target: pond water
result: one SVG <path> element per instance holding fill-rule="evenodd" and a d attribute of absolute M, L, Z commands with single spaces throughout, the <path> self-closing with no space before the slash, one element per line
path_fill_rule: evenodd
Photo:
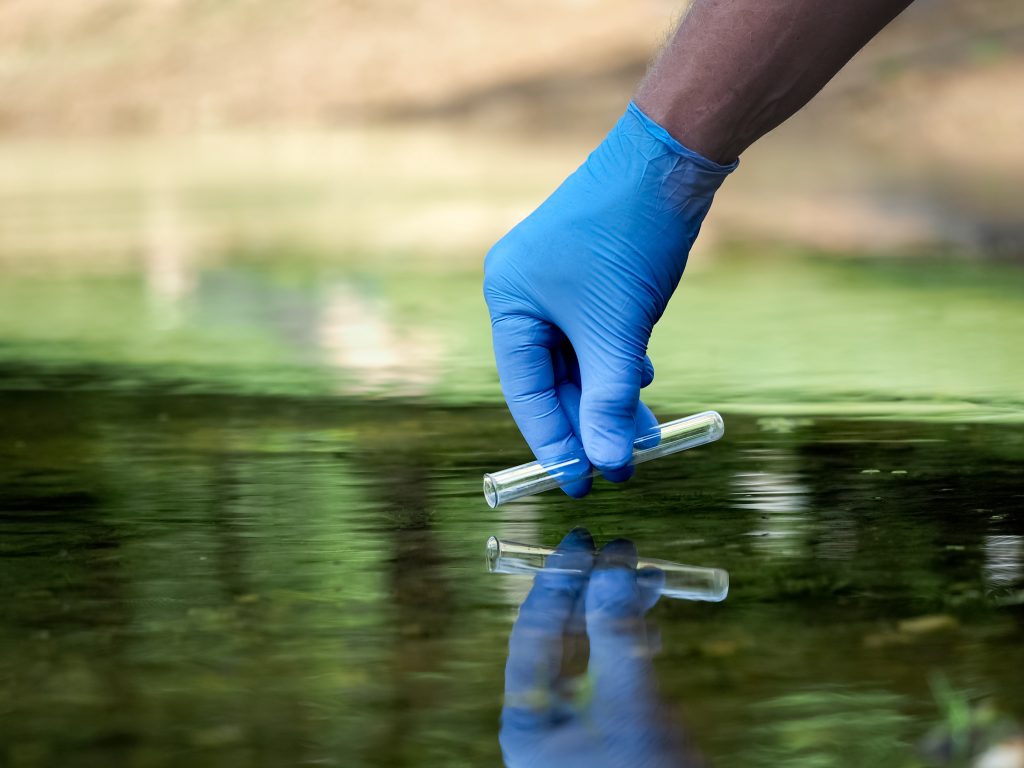
<path fill-rule="evenodd" d="M 0 287 L 0 759 L 6 765 L 206 765 L 499 766 L 498 731 L 510 632 L 531 581 L 486 573 L 483 547 L 488 536 L 555 545 L 572 526 L 585 525 L 599 543 L 629 537 L 645 556 L 728 569 L 733 589 L 723 604 L 660 601 L 646 616 L 658 641 L 656 709 L 710 762 L 720 765 L 895 766 L 962 765 L 1024 724 L 1024 430 L 1021 426 L 1021 271 L 960 265 L 782 261 L 771 267 L 742 259 L 694 272 L 651 349 L 660 376 L 650 399 L 664 418 L 715 406 L 724 415 L 728 433 L 717 443 L 646 465 L 623 487 L 602 483 L 582 502 L 553 493 L 489 510 L 481 494 L 480 475 L 529 458 L 496 392 L 476 275 L 392 270 L 217 266 L 162 284 L 160 275 L 11 275 Z"/>

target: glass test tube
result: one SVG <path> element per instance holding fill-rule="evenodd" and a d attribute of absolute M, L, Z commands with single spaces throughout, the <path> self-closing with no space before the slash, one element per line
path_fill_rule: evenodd
<path fill-rule="evenodd" d="M 726 570 L 686 565 L 661 560 L 639 557 L 637 568 L 657 568 L 665 574 L 665 580 L 660 593 L 669 598 L 697 601 L 720 602 L 726 598 L 729 588 L 729 576 Z M 547 558 L 554 552 L 553 548 L 501 540 L 493 536 L 488 539 L 486 546 L 486 559 L 489 572 L 504 574 L 531 574 L 543 569 Z M 557 572 L 578 572 L 562 569 L 548 569 Z"/>
<path fill-rule="evenodd" d="M 511 500 L 540 493 L 598 473 L 588 462 L 576 456 L 559 457 L 541 462 L 536 461 L 483 475 L 483 492 L 488 505 L 492 508 Z M 716 411 L 707 411 L 658 425 L 657 431 L 639 438 L 634 443 L 631 464 L 637 464 L 718 440 L 724 433 L 724 421 Z"/>

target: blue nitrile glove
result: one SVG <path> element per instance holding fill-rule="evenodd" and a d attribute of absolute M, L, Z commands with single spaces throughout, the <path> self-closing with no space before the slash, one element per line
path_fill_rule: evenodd
<path fill-rule="evenodd" d="M 654 370 L 645 352 L 654 325 L 661 316 L 683 272 L 690 248 L 719 186 L 735 165 L 721 166 L 685 148 L 631 103 L 623 117 L 589 158 L 539 208 L 493 247 L 485 260 L 484 294 L 491 314 L 494 348 L 503 392 L 516 422 L 539 461 L 570 455 L 586 458 L 612 481 L 628 479 L 632 441 L 657 423 L 639 399 L 639 390 L 653 380 Z M 588 479 L 565 487 L 569 495 L 582 496 L 589 491 Z"/>
<path fill-rule="evenodd" d="M 683 736 L 666 717 L 658 700 L 644 615 L 658 600 L 664 575 L 654 569 L 636 570 L 636 549 L 628 540 L 610 541 L 594 559 L 592 538 L 583 528 L 570 531 L 535 579 L 534 587 L 522 605 L 510 639 L 500 741 L 507 768 L 678 768 L 695 764 L 684 751 Z M 563 676 L 564 649 L 585 632 L 589 637 L 589 695 L 575 697 L 571 681 Z"/>

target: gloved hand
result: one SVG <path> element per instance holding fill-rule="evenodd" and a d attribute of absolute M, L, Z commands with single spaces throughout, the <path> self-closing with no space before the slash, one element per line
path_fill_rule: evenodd
<path fill-rule="evenodd" d="M 644 615 L 657 602 L 664 575 L 654 569 L 636 570 L 636 548 L 626 540 L 610 541 L 595 559 L 593 540 L 584 529 L 570 531 L 535 579 L 534 587 L 522 605 L 510 641 L 500 741 L 507 768 L 677 768 L 694 764 L 684 751 L 681 735 L 663 714 L 655 684 Z M 563 675 L 564 649 L 585 632 L 589 639 L 590 697 L 582 707 L 574 701 L 572 682 Z"/>
<path fill-rule="evenodd" d="M 679 281 L 691 246 L 718 187 L 735 165 L 721 166 L 685 148 L 631 103 L 623 117 L 589 158 L 539 208 L 493 247 L 485 260 L 484 294 L 491 314 L 494 348 L 503 392 L 516 423 L 540 462 L 568 455 L 588 460 L 613 482 L 629 478 L 632 442 L 657 422 L 639 399 L 639 390 L 653 380 L 654 371 L 646 351 L 651 332 Z M 568 494 L 579 497 L 589 492 L 590 480 L 581 480 L 564 487 Z"/>

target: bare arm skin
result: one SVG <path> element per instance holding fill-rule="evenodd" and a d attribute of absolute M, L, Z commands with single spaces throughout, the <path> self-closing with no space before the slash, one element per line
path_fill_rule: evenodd
<path fill-rule="evenodd" d="M 676 32 L 637 91 L 634 100 L 641 109 L 687 147 L 721 164 L 735 160 L 747 147 L 797 112 L 873 37 L 910 4 L 911 0 L 695 0 Z"/>

